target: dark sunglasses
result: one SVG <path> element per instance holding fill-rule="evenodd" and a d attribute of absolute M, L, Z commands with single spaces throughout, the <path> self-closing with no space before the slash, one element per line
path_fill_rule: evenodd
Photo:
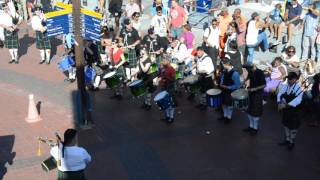
<path fill-rule="evenodd" d="M 287 52 L 291 53 L 295 53 L 295 51 L 291 50 Z"/>

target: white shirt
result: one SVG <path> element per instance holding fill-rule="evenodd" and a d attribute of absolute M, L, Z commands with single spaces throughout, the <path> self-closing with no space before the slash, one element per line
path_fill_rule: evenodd
<path fill-rule="evenodd" d="M 208 55 L 204 53 L 202 57 L 200 58 L 198 58 L 197 63 L 197 72 L 200 73 L 206 73 L 207 75 L 211 74 L 214 70 L 214 66 L 212 60 Z"/>
<path fill-rule="evenodd" d="M 176 47 L 174 48 L 173 49 L 172 53 L 172 57 L 178 59 L 178 63 L 183 63 L 188 56 L 188 50 L 185 44 L 181 43 L 178 43 Z"/>
<path fill-rule="evenodd" d="M 0 24 L 2 25 L 9 26 L 13 26 L 12 17 L 7 13 L 2 13 L 0 17 Z"/>
<path fill-rule="evenodd" d="M 251 20 L 248 24 L 246 39 L 246 44 L 249 45 L 256 45 L 258 41 L 258 38 L 259 30 L 260 29 L 256 28 L 256 20 Z"/>
<path fill-rule="evenodd" d="M 159 35 L 161 37 L 166 37 L 167 35 L 167 26 L 168 20 L 166 16 L 164 15 L 158 16 L 160 15 L 156 15 L 152 18 L 151 22 L 151 26 L 155 27 L 154 28 L 154 30 L 155 34 Z"/>
<path fill-rule="evenodd" d="M 206 28 L 204 32 L 204 37 L 207 38 L 207 41 L 211 46 L 216 48 L 219 49 L 219 40 L 220 30 L 217 26 L 215 29 L 211 26 L 208 28 Z M 210 28 L 210 31 L 209 29 Z"/>
<path fill-rule="evenodd" d="M 51 148 L 50 154 L 56 159 L 54 160 L 58 160 L 58 153 L 61 158 L 61 166 L 57 166 L 60 171 L 77 171 L 85 169 L 87 164 L 91 161 L 91 157 L 85 149 L 80 147 L 75 146 L 65 147 L 64 150 L 64 158 L 62 158 L 62 150 L 61 152 L 62 146 L 58 152 L 58 147 L 59 146 L 54 146 L 56 147 Z"/>
<path fill-rule="evenodd" d="M 31 22 L 31 23 L 33 30 L 37 31 L 41 31 L 42 26 L 43 28 L 42 23 L 42 19 L 38 16 L 36 15 L 32 17 Z"/>
<path fill-rule="evenodd" d="M 139 8 L 138 4 L 134 3 L 131 5 L 130 3 L 126 5 L 125 10 L 127 14 L 127 17 L 130 18 L 131 18 L 134 12 L 140 12 L 140 6 Z"/>
<path fill-rule="evenodd" d="M 298 96 L 290 102 L 285 102 L 290 106 L 295 107 L 299 105 L 302 101 L 302 99 L 303 93 L 301 88 L 299 84 L 295 84 L 290 87 L 289 88 L 288 83 L 284 83 L 281 88 L 278 94 L 277 95 L 277 102 L 279 103 L 285 100 L 280 98 L 283 93 L 284 95 L 287 91 L 287 94 L 291 93 L 291 92 L 296 94 L 294 95 Z"/>

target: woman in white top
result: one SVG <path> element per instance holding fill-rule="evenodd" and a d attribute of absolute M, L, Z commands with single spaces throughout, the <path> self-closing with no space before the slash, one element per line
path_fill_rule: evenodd
<path fill-rule="evenodd" d="M 255 48 L 261 44 L 262 43 L 263 45 L 263 49 L 261 50 L 266 51 L 268 48 L 268 41 L 267 36 L 265 32 L 260 30 L 265 28 L 269 26 L 259 19 L 261 18 L 260 17 L 258 13 L 254 12 L 251 16 L 253 18 L 249 21 L 248 25 L 247 30 L 246 42 L 248 50 L 247 61 L 248 64 L 252 64 L 253 62 L 253 56 Z"/>
<path fill-rule="evenodd" d="M 282 54 L 283 61 L 287 68 L 288 72 L 294 72 L 299 75 L 300 75 L 300 70 L 299 61 L 300 61 L 297 55 L 296 54 L 296 50 L 294 46 L 290 46 L 286 49 L 285 53 Z"/>
<path fill-rule="evenodd" d="M 85 149 L 81 147 L 76 146 L 77 142 L 77 130 L 73 129 L 67 129 L 64 134 L 64 142 L 61 142 L 58 146 L 54 146 L 51 150 L 50 153 L 58 163 L 57 162 L 58 168 L 58 175 L 57 179 L 60 180 L 64 180 L 77 179 L 81 180 L 85 179 L 84 169 L 86 168 L 87 164 L 91 161 L 91 157 Z"/>
<path fill-rule="evenodd" d="M 132 14 L 131 21 L 132 19 L 131 23 L 132 21 L 132 25 L 138 32 L 140 37 L 141 35 L 142 37 L 141 24 L 140 18 L 140 14 L 139 12 L 135 12 Z"/>

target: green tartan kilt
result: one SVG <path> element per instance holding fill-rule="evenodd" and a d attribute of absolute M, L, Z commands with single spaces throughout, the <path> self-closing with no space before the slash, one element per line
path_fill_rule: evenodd
<path fill-rule="evenodd" d="M 39 49 L 49 49 L 49 50 L 51 49 L 51 45 L 50 40 L 47 34 L 47 32 L 43 33 L 39 31 L 36 31 L 36 48 Z"/>
<path fill-rule="evenodd" d="M 5 47 L 9 49 L 18 49 L 19 45 L 18 33 L 19 32 L 15 31 L 12 32 L 5 29 L 4 33 L 5 37 L 5 41 L 4 42 Z"/>
<path fill-rule="evenodd" d="M 126 61 L 129 63 L 128 67 L 131 68 L 133 68 L 137 66 L 137 62 L 138 60 L 136 54 L 136 50 L 134 49 L 129 49 L 129 50 L 128 54 L 124 54 L 125 58 L 126 56 Z"/>
<path fill-rule="evenodd" d="M 84 171 L 79 171 L 71 172 L 73 171 L 66 172 L 58 171 L 58 173 L 57 180 L 86 180 L 85 176 Z"/>

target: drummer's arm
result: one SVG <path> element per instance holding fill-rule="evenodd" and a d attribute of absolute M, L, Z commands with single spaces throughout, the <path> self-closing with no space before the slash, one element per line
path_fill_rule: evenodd
<path fill-rule="evenodd" d="M 122 53 L 121 57 L 121 61 L 117 66 L 116 64 L 115 68 L 119 68 L 120 67 L 126 62 L 125 59 L 124 55 Z"/>
<path fill-rule="evenodd" d="M 148 63 L 144 65 L 142 61 L 140 61 L 140 66 L 143 72 L 147 72 L 151 65 L 151 63 Z"/>
<path fill-rule="evenodd" d="M 235 71 L 232 76 L 232 80 L 234 81 L 234 84 L 226 87 L 228 88 L 226 89 L 234 90 L 239 89 L 241 85 L 240 78 L 240 77 L 239 73 Z"/>

